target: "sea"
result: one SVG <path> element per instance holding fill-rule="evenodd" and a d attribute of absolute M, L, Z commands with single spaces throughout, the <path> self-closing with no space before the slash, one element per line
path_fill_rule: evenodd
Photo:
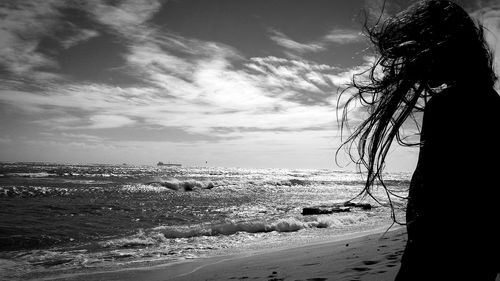
<path fill-rule="evenodd" d="M 182 262 L 220 255 L 235 254 L 326 240 L 342 235 L 389 227 L 393 221 L 385 190 L 381 187 L 374 187 L 373 194 L 379 203 L 369 197 L 356 197 L 362 189 L 364 182 L 363 173 L 325 169 L 256 169 L 209 167 L 177 167 L 87 164 L 20 163 L 0 162 L 0 280 L 52 279 L 64 274 L 114 270 Z M 406 196 L 411 175 L 407 173 L 386 173 L 385 184 L 394 192 L 395 215 L 404 218 L 404 199 L 398 198 Z M 365 208 L 353 206 L 331 214 L 303 215 L 303 208 L 314 206 L 340 206 L 354 198 L 353 202 L 365 204 Z"/>

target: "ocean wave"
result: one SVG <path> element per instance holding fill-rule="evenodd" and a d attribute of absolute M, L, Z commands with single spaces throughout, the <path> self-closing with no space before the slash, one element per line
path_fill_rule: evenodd
<path fill-rule="evenodd" d="M 167 241 L 166 237 L 160 233 L 151 232 L 147 234 L 141 229 L 137 233 L 132 236 L 128 237 L 115 239 L 106 241 L 103 241 L 99 243 L 102 247 L 109 248 L 107 247 L 120 248 L 130 248 L 148 246 L 155 245 Z"/>
<path fill-rule="evenodd" d="M 70 189 L 66 188 L 55 187 L 35 186 L 0 186 L 0 197 L 26 197 L 49 196 L 65 196 L 70 194 Z"/>
<path fill-rule="evenodd" d="M 120 189 L 124 192 L 136 193 L 139 192 L 155 192 L 157 193 L 167 191 L 171 190 L 167 188 L 166 187 L 154 185 L 146 184 L 131 184 L 129 185 L 125 185 Z"/>
<path fill-rule="evenodd" d="M 56 174 L 44 172 L 20 172 L 16 173 L 8 173 L 4 174 L 4 177 L 15 177 L 34 178 L 40 178 L 56 176 Z"/>
<path fill-rule="evenodd" d="M 162 192 L 170 190 L 179 191 L 192 191 L 196 189 L 210 189 L 215 186 L 213 182 L 209 181 L 185 180 L 184 181 L 175 179 L 169 180 L 163 180 L 151 182 L 144 184 L 139 184 L 125 185 L 122 189 L 123 191 L 132 192 Z"/>
<path fill-rule="evenodd" d="M 285 218 L 274 221 L 259 220 L 251 221 L 227 221 L 222 223 L 185 226 L 160 226 L 147 231 L 141 230 L 132 236 L 100 242 L 100 245 L 104 247 L 131 248 L 156 245 L 167 242 L 171 239 L 193 238 L 205 236 L 232 235 L 240 233 L 250 233 L 285 232 L 295 232 L 303 229 L 314 228 L 342 227 L 348 225 L 353 225 L 367 219 L 366 214 L 351 214 L 342 216 L 335 215 L 327 216 L 319 216 L 309 221 L 304 221 L 294 217 Z"/>
<path fill-rule="evenodd" d="M 261 185 L 282 186 L 305 186 L 313 184 L 315 182 L 309 181 L 311 180 L 292 178 L 287 178 L 289 179 L 282 179 L 268 180 L 260 181 L 252 180 L 248 182 L 250 184 L 257 185 Z"/>
<path fill-rule="evenodd" d="M 284 218 L 273 221 L 260 220 L 246 221 L 228 221 L 216 224 L 202 226 L 188 227 L 161 226 L 154 229 L 156 231 L 163 234 L 167 238 L 188 238 L 198 236 L 231 235 L 240 232 L 255 233 L 276 231 L 277 232 L 292 232 L 308 228 L 315 228 L 338 227 L 357 223 L 366 219 L 366 214 L 351 214 L 342 216 L 335 215 L 327 216 L 318 216 L 308 221 L 304 221 L 295 217 Z"/>

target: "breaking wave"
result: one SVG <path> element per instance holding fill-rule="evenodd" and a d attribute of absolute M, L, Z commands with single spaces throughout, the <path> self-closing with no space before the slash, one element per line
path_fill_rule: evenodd
<path fill-rule="evenodd" d="M 309 221 L 303 221 L 297 218 L 293 217 L 278 220 L 270 222 L 264 220 L 248 221 L 229 221 L 221 223 L 209 225 L 185 226 L 162 226 L 154 228 L 146 232 L 142 230 L 132 236 L 99 242 L 102 247 L 116 247 L 121 248 L 138 247 L 155 245 L 169 241 L 169 239 L 190 238 L 200 237 L 204 236 L 233 235 L 240 233 L 252 233 L 281 232 L 295 232 L 303 229 L 314 228 L 343 227 L 341 226 L 351 225 L 367 220 L 366 214 L 351 215 L 342 216 L 319 216 Z"/>
<path fill-rule="evenodd" d="M 57 175 L 53 173 L 41 172 L 19 172 L 15 173 L 12 173 L 0 174 L 0 177 L 14 177 L 33 178 L 43 178 L 48 177 L 57 176 Z"/>
<path fill-rule="evenodd" d="M 214 187 L 214 183 L 210 181 L 205 181 L 187 180 L 183 181 L 175 179 L 158 181 L 151 182 L 144 184 L 139 184 L 125 185 L 122 189 L 123 191 L 132 192 L 161 192 L 169 190 L 180 191 L 191 191 L 197 189 L 211 189 Z"/>
<path fill-rule="evenodd" d="M 49 196 L 65 196 L 70 194 L 71 190 L 67 188 L 50 187 L 40 186 L 0 186 L 0 197 L 26 197 Z"/>
<path fill-rule="evenodd" d="M 117 190 L 112 187 L 94 186 L 88 186 L 76 188 L 72 187 L 66 187 L 67 180 L 60 181 L 65 185 L 63 186 L 44 186 L 22 185 L 14 185 L 0 186 L 0 197 L 37 197 L 41 196 L 45 197 L 54 196 L 66 196 L 78 193 L 96 193 Z M 145 184 L 127 184 L 118 189 L 118 192 L 136 193 L 141 192 L 148 192 L 156 193 L 168 191 L 192 191 L 196 189 L 211 189 L 215 187 L 214 183 L 210 181 L 201 181 L 191 180 L 181 181 L 173 179 L 175 180 L 152 182 Z M 88 185 L 93 184 L 106 184 L 106 182 L 86 181 L 80 180 L 79 183 Z"/>

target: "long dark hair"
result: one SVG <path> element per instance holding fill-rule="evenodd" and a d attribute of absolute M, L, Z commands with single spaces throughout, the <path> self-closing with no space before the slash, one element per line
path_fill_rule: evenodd
<path fill-rule="evenodd" d="M 463 8 L 452 2 L 444 0 L 430 0 L 418 2 L 404 11 L 370 27 L 365 22 L 365 32 L 378 53 L 378 57 L 370 68 L 353 76 L 351 83 L 339 94 L 338 112 L 342 107 L 341 130 L 349 128 L 348 123 L 349 108 L 356 103 L 360 103 L 369 116 L 361 122 L 343 143 L 337 152 L 344 148 L 355 163 L 366 168 L 366 181 L 363 189 L 358 196 L 368 195 L 378 201 L 372 194 L 372 187 L 378 183 L 384 187 L 392 210 L 393 219 L 396 222 L 391 196 L 397 196 L 384 183 L 382 172 L 385 166 L 385 159 L 395 138 L 400 145 L 408 146 L 421 144 L 407 142 L 401 132 L 402 125 L 408 120 L 415 119 L 415 113 L 423 110 L 427 98 L 437 92 L 438 86 L 455 87 L 493 87 L 496 77 L 493 69 L 492 56 L 483 35 L 483 27 L 472 19 Z M 341 104 L 340 99 L 349 94 L 347 102 Z"/>

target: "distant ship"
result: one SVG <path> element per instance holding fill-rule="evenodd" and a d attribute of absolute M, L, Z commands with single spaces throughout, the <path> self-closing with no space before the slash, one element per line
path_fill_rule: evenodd
<path fill-rule="evenodd" d="M 169 163 L 164 163 L 160 161 L 160 162 L 157 163 L 157 166 L 175 167 L 181 167 L 182 165 L 183 164 Z"/>

